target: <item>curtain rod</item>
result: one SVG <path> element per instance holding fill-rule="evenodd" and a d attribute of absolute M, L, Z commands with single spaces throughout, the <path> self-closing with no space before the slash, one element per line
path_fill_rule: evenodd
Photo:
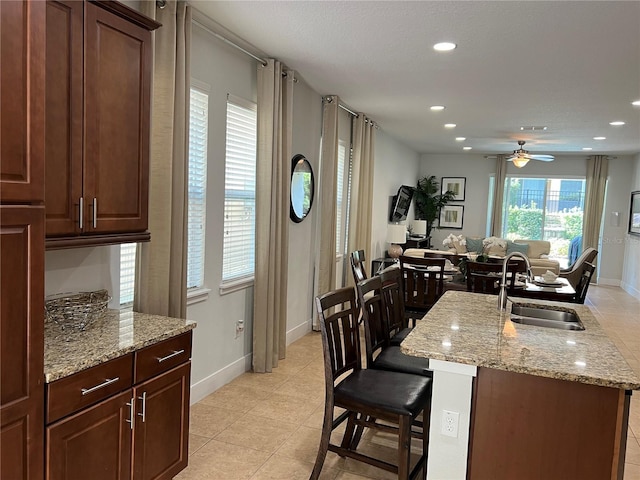
<path fill-rule="evenodd" d="M 353 116 L 357 118 L 359 117 L 358 113 L 355 112 L 350 109 L 346 106 L 340 102 L 338 105 L 338 107 L 346 111 L 352 115 Z"/>
<path fill-rule="evenodd" d="M 198 21 L 192 18 L 193 23 L 203 29 L 210 34 L 215 37 L 227 44 L 237 49 L 261 63 L 263 66 L 267 66 L 267 61 L 257 56 L 240 46 L 214 31 Z"/>

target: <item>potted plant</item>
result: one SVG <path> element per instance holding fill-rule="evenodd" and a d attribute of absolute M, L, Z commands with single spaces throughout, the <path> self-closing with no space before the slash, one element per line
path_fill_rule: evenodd
<path fill-rule="evenodd" d="M 430 236 L 434 221 L 437 219 L 440 213 L 440 209 L 455 198 L 455 193 L 449 190 L 443 194 L 440 189 L 440 185 L 436 177 L 432 175 L 423 178 L 418 181 L 416 189 L 414 190 L 415 208 L 416 220 L 425 220 L 427 224 L 427 229 L 426 236 Z"/>

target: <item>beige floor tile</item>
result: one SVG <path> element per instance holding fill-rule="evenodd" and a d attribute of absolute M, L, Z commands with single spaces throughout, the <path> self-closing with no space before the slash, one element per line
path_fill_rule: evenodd
<path fill-rule="evenodd" d="M 307 480 L 313 468 L 313 463 L 304 462 L 300 460 L 274 454 L 269 459 L 258 471 L 255 475 L 251 477 L 251 480 Z M 323 466 L 320 476 L 320 480 L 334 480 L 339 471 L 336 469 Z"/>
<path fill-rule="evenodd" d="M 273 391 L 283 384 L 290 376 L 284 373 L 280 372 L 276 369 L 269 373 L 259 373 L 247 372 L 233 380 L 233 383 L 240 386 L 246 386 L 269 391 Z"/>
<path fill-rule="evenodd" d="M 251 409 L 248 413 L 252 415 L 258 416 L 280 421 L 290 422 L 299 425 L 312 414 L 317 407 L 322 403 L 322 399 L 317 399 L 314 401 L 310 401 L 306 398 L 295 397 L 290 395 L 274 392 L 272 395 L 258 403 L 255 407 Z"/>
<path fill-rule="evenodd" d="M 309 463 L 315 463 L 322 431 L 319 429 L 301 426 L 285 442 L 276 452 L 279 455 L 303 461 Z"/>
<path fill-rule="evenodd" d="M 625 459 L 625 463 L 630 463 L 636 465 L 640 465 L 640 446 L 634 436 L 628 435 L 627 438 L 627 445 Z"/>
<path fill-rule="evenodd" d="M 367 477 L 360 475 L 359 475 L 344 471 L 340 471 L 338 475 L 335 480 L 365 480 L 373 478 L 374 477 Z"/>
<path fill-rule="evenodd" d="M 211 438 L 198 435 L 196 435 L 190 432 L 189 437 L 189 455 L 192 455 L 194 453 L 204 445 L 211 440 Z"/>
<path fill-rule="evenodd" d="M 298 424 L 247 414 L 241 418 L 216 436 L 216 440 L 240 446 L 244 446 L 253 449 L 273 453 L 296 431 L 299 426 Z"/>
<path fill-rule="evenodd" d="M 209 405 L 198 403 L 191 407 L 190 416 L 190 433 L 209 438 L 213 438 L 219 433 L 243 415 L 241 412 Z"/>
<path fill-rule="evenodd" d="M 266 462 L 270 455 L 270 453 L 253 450 L 248 448 L 211 440 L 197 452 L 189 458 L 189 466 L 173 480 L 247 480 Z"/>
<path fill-rule="evenodd" d="M 213 393 L 202 399 L 200 403 L 238 411 L 246 413 L 269 396 L 271 392 L 254 387 L 239 385 L 233 382 L 222 387 Z"/>
<path fill-rule="evenodd" d="M 624 480 L 640 480 L 640 466 L 628 463 L 626 463 L 625 466 L 624 476 Z"/>

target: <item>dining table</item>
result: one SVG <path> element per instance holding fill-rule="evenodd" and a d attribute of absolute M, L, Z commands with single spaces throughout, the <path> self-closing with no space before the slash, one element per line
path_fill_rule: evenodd
<path fill-rule="evenodd" d="M 536 299 L 566 302 L 572 302 L 576 294 L 576 291 L 566 278 L 558 277 L 552 282 L 545 282 L 542 277 L 535 276 L 533 282 L 526 281 L 523 288 L 517 288 L 510 296 L 515 296 Z"/>

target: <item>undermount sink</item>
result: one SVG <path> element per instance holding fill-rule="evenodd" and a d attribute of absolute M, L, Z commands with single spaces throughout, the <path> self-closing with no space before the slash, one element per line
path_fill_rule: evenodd
<path fill-rule="evenodd" d="M 586 330 L 575 311 L 569 309 L 563 310 L 546 307 L 542 305 L 533 306 L 516 304 L 512 304 L 511 314 L 510 318 L 512 322 L 523 324 L 552 328 L 570 330 Z"/>

